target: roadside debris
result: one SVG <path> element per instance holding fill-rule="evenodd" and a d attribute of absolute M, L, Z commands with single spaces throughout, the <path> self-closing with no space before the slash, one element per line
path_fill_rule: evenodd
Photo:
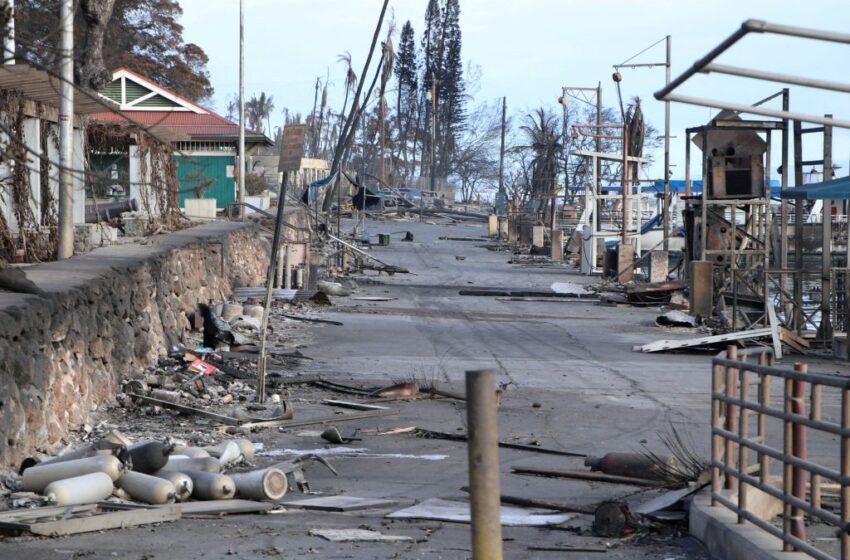
<path fill-rule="evenodd" d="M 303 509 L 312 510 L 334 512 L 346 512 L 373 509 L 389 508 L 397 505 L 396 501 L 384 499 L 359 497 L 353 496 L 324 496 L 318 497 L 308 498 L 287 502 L 284 505 L 288 507 L 295 507 Z"/>
<path fill-rule="evenodd" d="M 90 444 L 60 456 L 39 461 L 35 458 L 26 461 L 18 486 L 32 493 L 33 499 L 17 501 L 27 509 L 0 512 L 0 530 L 14 534 L 25 532 L 41 535 L 55 536 L 175 520 L 185 514 L 207 512 L 230 513 L 271 509 L 275 505 L 257 501 L 279 501 L 290 486 L 287 476 L 302 490 L 307 487 L 303 472 L 304 458 L 283 464 L 283 468 L 243 470 L 254 457 L 254 445 L 248 440 L 227 440 L 206 448 L 194 448 L 175 441 L 146 440 L 127 445 L 114 445 L 114 441 L 129 441 L 125 436 L 113 431 L 105 441 L 112 445 Z M 209 501 L 215 505 L 198 508 L 190 500 Z M 226 504 L 236 496 L 248 499 Z M 226 474 L 222 470 L 237 469 Z M 93 456 L 81 456 L 93 452 Z"/>
<path fill-rule="evenodd" d="M 385 535 L 379 532 L 365 529 L 310 529 L 309 534 L 313 536 L 317 536 L 329 541 L 338 543 L 345 542 L 413 542 L 416 540 L 409 536 Z"/>
<path fill-rule="evenodd" d="M 435 498 L 422 501 L 416 505 L 390 513 L 386 517 L 390 519 L 422 519 L 453 522 L 470 523 L 470 506 L 468 502 L 462 502 Z M 575 515 L 567 513 L 555 513 L 549 510 L 535 509 L 525 509 L 517 507 L 508 506 L 501 508 L 501 522 L 503 526 L 543 526 L 560 524 L 573 519 Z"/>

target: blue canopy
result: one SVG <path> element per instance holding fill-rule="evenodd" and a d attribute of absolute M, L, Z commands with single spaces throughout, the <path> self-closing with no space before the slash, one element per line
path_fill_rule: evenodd
<path fill-rule="evenodd" d="M 336 176 L 336 174 L 333 174 L 318 180 L 311 182 L 309 186 L 312 187 L 320 187 L 328 185 Z"/>
<path fill-rule="evenodd" d="M 819 183 L 804 185 L 789 189 L 782 193 L 782 198 L 791 199 L 803 198 L 809 200 L 850 200 L 850 177 L 843 177 L 841 178 Z"/>

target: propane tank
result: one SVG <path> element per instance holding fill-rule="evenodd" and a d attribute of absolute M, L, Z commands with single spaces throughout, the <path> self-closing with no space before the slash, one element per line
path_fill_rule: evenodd
<path fill-rule="evenodd" d="M 107 474 L 103 472 L 94 472 L 88 474 L 54 481 L 46 485 L 43 493 L 51 503 L 60 506 L 67 506 L 89 504 L 104 500 L 112 494 L 113 488 L 113 479 Z"/>
<path fill-rule="evenodd" d="M 210 457 L 210 455 L 205 449 L 197 447 L 181 446 L 177 446 L 174 450 L 174 454 L 186 456 L 192 458 L 197 458 Z"/>
<path fill-rule="evenodd" d="M 596 471 L 600 471 L 609 474 L 614 475 L 657 480 L 666 480 L 669 476 L 671 471 L 675 471 L 677 464 L 675 457 L 669 456 L 660 456 L 656 458 L 638 453 L 609 453 L 601 457 L 588 456 L 585 460 L 585 465 Z"/>
<path fill-rule="evenodd" d="M 238 446 L 245 461 L 251 462 L 255 457 L 255 449 L 254 445 L 250 440 L 243 438 L 224 441 L 214 446 L 210 446 L 203 448 L 208 452 L 210 456 L 217 457 L 221 457 L 227 448 L 229 443 L 234 443 Z"/>
<path fill-rule="evenodd" d="M 200 471 L 214 473 L 220 473 L 222 470 L 222 466 L 219 460 L 212 457 L 196 458 L 192 458 L 184 456 L 171 456 L 161 470 L 166 471 L 179 471 L 184 472 L 187 470 Z"/>
<path fill-rule="evenodd" d="M 238 443 L 238 440 L 228 440 L 222 442 L 217 445 L 204 448 L 210 455 L 210 456 L 218 458 L 223 467 L 225 467 L 240 460 L 243 456 L 241 447 Z"/>
<path fill-rule="evenodd" d="M 250 462 L 254 461 L 255 455 L 255 447 L 253 443 L 247 439 L 242 438 L 238 439 L 233 440 L 239 447 L 243 456 L 245 461 Z"/>
<path fill-rule="evenodd" d="M 67 461 L 46 465 L 36 465 L 25 470 L 23 474 L 23 490 L 42 493 L 46 486 L 52 482 L 98 472 L 107 474 L 112 481 L 118 480 L 126 468 L 116 457 L 109 455 L 97 455 L 92 457 Z"/>
<path fill-rule="evenodd" d="M 230 475 L 236 486 L 236 493 L 239 497 L 254 500 L 280 500 L 286 494 L 288 487 L 288 482 L 285 473 L 281 470 L 273 467 L 266 469 L 234 474 Z"/>
<path fill-rule="evenodd" d="M 157 477 L 133 471 L 128 471 L 117 482 L 118 486 L 127 492 L 136 500 L 155 505 L 162 504 L 171 503 L 175 501 L 176 490 L 174 484 L 167 480 Z"/>
<path fill-rule="evenodd" d="M 151 440 L 137 443 L 128 448 L 131 460 L 132 470 L 146 474 L 159 470 L 165 466 L 173 449 L 173 445 L 165 444 L 158 441 Z"/>
<path fill-rule="evenodd" d="M 175 471 L 161 471 L 154 472 L 152 476 L 154 476 L 169 481 L 174 485 L 176 494 L 175 497 L 178 502 L 184 502 L 188 500 L 192 493 L 193 489 L 193 483 L 191 478 L 187 475 L 181 472 Z"/>
<path fill-rule="evenodd" d="M 211 500 L 232 499 L 235 494 L 235 484 L 233 480 L 230 476 L 209 472 L 188 470 L 183 472 L 191 478 L 194 486 L 193 490 L 192 497 L 199 500 Z"/>

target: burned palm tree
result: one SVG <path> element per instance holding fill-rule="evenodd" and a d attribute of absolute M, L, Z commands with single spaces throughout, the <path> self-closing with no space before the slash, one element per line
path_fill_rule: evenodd
<path fill-rule="evenodd" d="M 628 126 L 628 151 L 630 156 L 642 157 L 643 153 L 646 129 L 641 108 L 641 101 L 639 97 L 635 97 L 629 106 L 625 116 L 626 122 Z M 634 185 L 639 181 L 638 165 L 630 166 L 629 175 L 630 180 Z"/>
<path fill-rule="evenodd" d="M 381 70 L 379 94 L 379 102 L 380 148 L 380 178 L 382 182 L 386 182 L 385 155 L 386 133 L 386 110 L 387 106 L 386 95 L 386 88 L 393 71 L 395 63 L 395 53 L 392 41 L 392 36 L 395 31 L 395 26 L 394 21 L 391 21 L 388 27 L 386 39 L 382 46 L 383 64 Z"/>
<path fill-rule="evenodd" d="M 529 143 L 521 148 L 532 151 L 533 157 L 531 163 L 531 199 L 539 202 L 539 211 L 545 215 L 547 205 L 551 200 L 551 217 L 554 218 L 555 204 L 555 194 L 560 158 L 563 146 L 557 118 L 543 108 L 538 108 L 534 113 L 525 115 L 525 124 L 520 127 Z"/>

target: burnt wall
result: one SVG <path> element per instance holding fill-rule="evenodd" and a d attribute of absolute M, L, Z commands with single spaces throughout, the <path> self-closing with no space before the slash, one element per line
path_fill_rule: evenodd
<path fill-rule="evenodd" d="M 0 291 L 0 466 L 12 466 L 33 451 L 49 452 L 60 447 L 67 432 L 84 424 L 90 412 L 114 397 L 125 375 L 153 363 L 174 344 L 180 344 L 189 325 L 187 315 L 199 301 L 217 300 L 237 286 L 258 285 L 265 276 L 269 245 L 260 238 L 255 226 L 224 222 L 216 222 L 149 239 L 149 244 L 110 246 L 73 259 L 25 267 L 27 277 L 46 293 L 45 297 Z"/>

